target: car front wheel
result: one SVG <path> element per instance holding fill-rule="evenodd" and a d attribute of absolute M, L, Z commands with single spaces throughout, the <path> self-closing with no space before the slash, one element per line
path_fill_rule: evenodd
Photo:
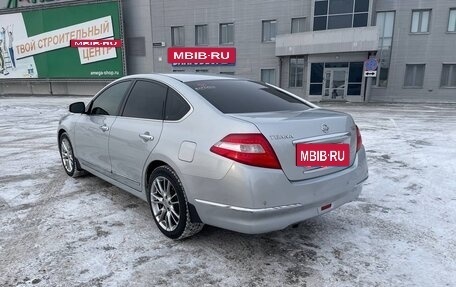
<path fill-rule="evenodd" d="M 72 177 L 76 177 L 84 174 L 84 171 L 78 168 L 76 161 L 76 158 L 74 157 L 73 148 L 69 139 L 68 135 L 64 132 L 60 137 L 60 153 L 63 166 L 65 171 L 68 175 Z"/>
<path fill-rule="evenodd" d="M 157 226 L 164 235 L 172 239 L 181 239 L 192 236 L 200 231 L 203 227 L 203 223 L 195 223 L 191 222 L 189 212 L 187 200 L 182 183 L 175 172 L 168 166 L 160 166 L 154 170 L 150 176 L 147 191 L 148 199 L 154 220 Z"/>

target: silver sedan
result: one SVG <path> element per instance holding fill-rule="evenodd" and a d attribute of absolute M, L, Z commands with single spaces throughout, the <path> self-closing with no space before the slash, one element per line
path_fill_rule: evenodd
<path fill-rule="evenodd" d="M 70 113 L 61 119 L 58 128 L 58 140 L 63 166 L 67 174 L 74 177 L 89 172 L 139 197 L 148 202 L 155 222 L 161 232 L 172 239 L 181 239 L 199 232 L 205 224 L 245 233 L 253 234 L 274 231 L 327 212 L 358 198 L 368 174 L 365 152 L 359 131 L 351 116 L 343 113 L 322 109 L 286 91 L 268 84 L 242 79 L 204 75 L 172 74 L 146 74 L 128 76 L 115 81 L 104 88 L 86 105 L 80 101 L 69 106 Z"/>

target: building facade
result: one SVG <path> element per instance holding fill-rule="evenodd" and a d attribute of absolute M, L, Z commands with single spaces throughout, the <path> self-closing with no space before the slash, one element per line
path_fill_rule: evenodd
<path fill-rule="evenodd" d="M 288 0 L 122 0 L 127 66 L 128 73 L 200 73 L 227 74 L 268 82 L 290 91 L 304 98 L 316 101 L 325 100 L 363 102 L 456 102 L 456 0 L 450 0 Z M 172 65 L 167 62 L 167 48 L 172 47 L 196 47 L 236 47 L 237 58 L 235 65 L 199 66 Z M 375 77 L 366 77 L 364 61 L 375 58 L 378 63 Z M 85 93 L 88 87 L 98 88 L 97 83 L 89 84 L 72 83 L 68 93 L 77 94 L 79 84 Z M 15 83 L 2 83 L 1 93 L 8 93 L 7 85 L 15 86 Z M 41 83 L 44 90 L 49 86 L 66 85 L 61 83 Z M 19 3 L 40 1 L 15 1 Z M 68 2 L 62 0 L 50 2 Z"/>
<path fill-rule="evenodd" d="M 405 101 L 456 102 L 456 2 L 452 0 L 410 0 L 404 1 L 382 0 L 251 0 L 247 1 L 225 0 L 131 0 L 124 3 L 128 67 L 129 73 L 150 72 L 187 72 L 232 74 L 275 84 L 305 98 L 313 100 L 383 101 L 388 102 Z M 172 46 L 234 46 L 238 52 L 235 66 L 173 66 L 167 63 L 167 48 Z M 370 58 L 378 59 L 377 78 L 364 78 L 364 61 Z"/>

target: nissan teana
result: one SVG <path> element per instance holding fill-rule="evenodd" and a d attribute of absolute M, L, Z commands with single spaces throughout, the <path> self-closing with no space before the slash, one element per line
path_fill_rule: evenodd
<path fill-rule="evenodd" d="M 145 74 L 127 76 L 112 82 L 95 95 L 87 105 L 82 102 L 72 103 L 69 108 L 70 113 L 61 119 L 58 128 L 58 144 L 65 173 L 72 177 L 88 172 L 148 202 L 154 220 L 159 230 L 170 239 L 181 239 L 199 232 L 205 224 L 249 234 L 263 233 L 278 230 L 330 211 L 358 198 L 368 174 L 366 156 L 359 129 L 350 115 L 321 108 L 280 88 L 264 83 L 245 79 L 207 75 L 175 74 Z"/>

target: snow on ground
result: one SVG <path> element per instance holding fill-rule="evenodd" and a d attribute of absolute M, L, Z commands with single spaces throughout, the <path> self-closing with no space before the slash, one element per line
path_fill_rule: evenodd
<path fill-rule="evenodd" d="M 262 235 L 245 235 L 207 226 L 198 236 L 178 242 L 167 239 L 156 228 L 146 203 L 93 176 L 72 179 L 65 175 L 60 162 L 56 142 L 56 129 L 59 117 L 66 113 L 68 104 L 81 98 L 20 97 L 16 98 L 0 98 L 0 286 L 272 286 L 456 286 L 456 106 L 413 104 L 376 105 L 328 104 L 324 106 L 352 114 L 360 127 L 368 156 L 370 175 L 359 200 L 320 217 L 305 221 L 297 227 Z"/>

